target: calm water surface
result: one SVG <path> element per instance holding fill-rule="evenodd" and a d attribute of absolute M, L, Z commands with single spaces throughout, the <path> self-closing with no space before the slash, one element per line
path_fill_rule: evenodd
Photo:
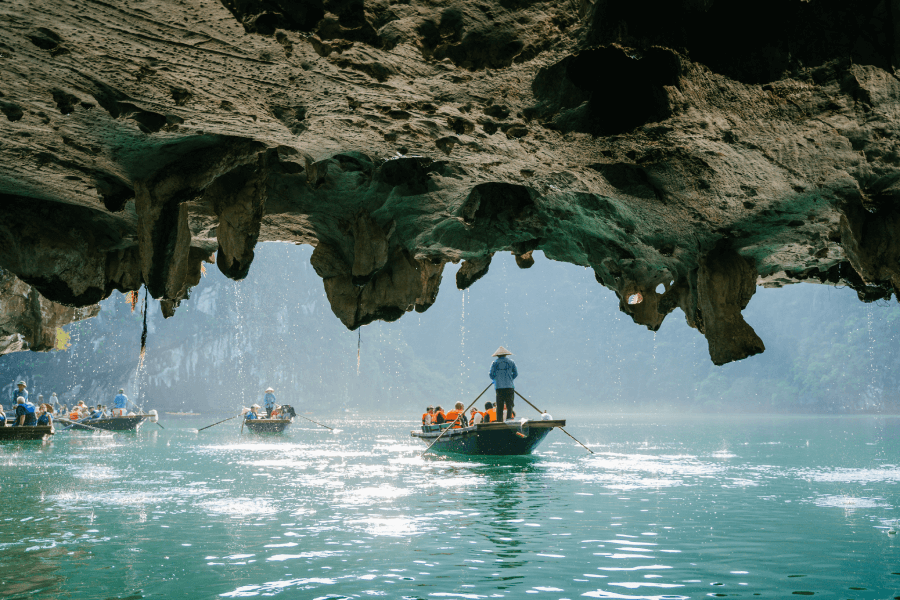
<path fill-rule="evenodd" d="M 887 533 L 900 515 L 900 418 L 874 417 L 822 418 L 614 417 L 575 422 L 567 429 L 597 452 L 592 456 L 556 430 L 532 457 L 469 459 L 421 456 L 422 446 L 410 439 L 411 420 L 343 420 L 337 433 L 297 426 L 282 437 L 241 437 L 234 421 L 197 433 L 215 418 L 163 418 L 164 430 L 150 423 L 138 434 L 63 433 L 46 442 L 0 443 L 0 598 L 229 598 L 271 596 L 320 600 L 380 596 L 399 599 L 464 598 L 610 598 L 797 597 L 877 599 L 900 597 L 900 536 Z"/>

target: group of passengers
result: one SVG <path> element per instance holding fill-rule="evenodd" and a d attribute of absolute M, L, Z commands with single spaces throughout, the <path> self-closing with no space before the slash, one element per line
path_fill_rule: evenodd
<path fill-rule="evenodd" d="M 446 423 L 453 423 L 452 428 L 461 428 L 482 423 L 496 422 L 498 420 L 495 405 L 489 401 L 484 405 L 484 411 L 479 411 L 473 407 L 468 418 L 464 412 L 465 408 L 462 402 L 457 402 L 452 410 L 445 413 L 442 406 L 428 406 L 422 416 L 422 426 L 425 431 L 430 425 L 440 425 Z M 515 418 L 515 411 L 504 411 L 504 420 Z"/>
<path fill-rule="evenodd" d="M 13 393 L 13 410 L 15 414 L 7 416 L 0 404 L 0 427 L 9 425 L 14 426 L 52 426 L 54 414 L 73 422 L 83 422 L 101 419 L 110 417 L 105 406 L 98 404 L 93 408 L 80 401 L 70 410 L 65 405 L 60 403 L 56 393 L 52 394 L 49 403 L 43 403 L 43 395 L 38 395 L 38 403 L 34 404 L 29 401 L 29 396 L 25 381 L 19 381 L 16 389 Z M 124 394 L 124 389 L 120 388 L 114 400 L 113 416 L 126 416 L 128 398 Z"/>

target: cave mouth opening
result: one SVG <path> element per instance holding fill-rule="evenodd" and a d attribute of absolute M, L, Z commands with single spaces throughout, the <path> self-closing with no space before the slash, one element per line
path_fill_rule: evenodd
<path fill-rule="evenodd" d="M 395 323 L 376 321 L 351 332 L 333 315 L 321 281 L 310 263 L 312 247 L 273 242 L 256 245 L 257 258 L 245 281 L 235 282 L 211 268 L 174 316 L 165 320 L 158 305 L 151 304 L 148 322 L 149 335 L 144 371 L 137 370 L 141 317 L 119 293 L 102 302 L 101 316 L 67 326 L 72 348 L 49 354 L 18 352 L 0 359 L 0 376 L 36 383 L 39 393 L 64 392 L 63 402 L 88 393 L 104 398 L 109 389 L 127 388 L 152 397 L 157 410 L 181 410 L 190 405 L 203 412 L 243 405 L 263 386 L 273 385 L 283 396 L 358 410 L 409 414 L 429 403 L 447 403 L 483 389 L 493 351 L 501 345 L 511 350 L 522 374 L 516 383 L 524 395 L 557 412 L 590 411 L 631 412 L 837 412 L 872 407 L 872 390 L 890 390 L 895 370 L 884 367 L 900 361 L 900 351 L 890 343 L 892 335 L 900 335 L 897 303 L 860 305 L 853 290 L 824 285 L 795 285 L 782 289 L 759 288 L 743 315 L 767 342 L 767 353 L 719 367 L 710 363 L 706 339 L 688 325 L 681 311 L 671 314 L 655 333 L 636 326 L 623 314 L 616 294 L 596 283 L 592 269 L 550 260 L 539 250 L 534 251 L 535 265 L 521 270 L 511 253 L 497 253 L 484 277 L 463 292 L 455 289 L 455 274 L 463 265 L 448 263 L 436 302 L 425 312 L 406 311 Z M 890 394 L 879 392 L 877 405 L 886 411 L 897 409 Z M 848 318 L 863 325 L 851 336 L 845 330 Z M 826 355 L 809 348 L 828 347 Z"/>

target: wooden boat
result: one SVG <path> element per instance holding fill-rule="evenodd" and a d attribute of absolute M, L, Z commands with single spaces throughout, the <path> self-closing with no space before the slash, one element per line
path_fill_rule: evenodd
<path fill-rule="evenodd" d="M 52 425 L 38 426 L 17 426 L 15 427 L 8 425 L 0 427 L 0 441 L 7 440 L 39 440 L 43 439 L 47 436 L 55 433 L 54 429 Z"/>
<path fill-rule="evenodd" d="M 62 419 L 58 419 L 60 424 L 71 425 L 71 429 L 82 431 L 92 431 L 98 429 L 109 431 L 135 431 L 142 425 L 145 420 L 149 419 L 154 415 L 148 414 L 140 414 L 121 417 L 112 417 L 93 420 L 87 420 L 83 424 Z"/>
<path fill-rule="evenodd" d="M 261 418 L 246 420 L 245 418 L 244 423 L 251 433 L 282 433 L 292 422 L 296 414 L 293 408 L 284 404 L 281 408 L 281 416 L 286 418 Z"/>
<path fill-rule="evenodd" d="M 463 428 L 447 430 L 430 449 L 434 451 L 471 455 L 522 455 L 529 454 L 539 445 L 552 429 L 565 426 L 566 420 L 519 420 L 514 421 L 483 423 Z M 432 444 L 440 435 L 442 429 L 446 429 L 449 425 L 430 425 L 418 431 L 411 431 L 411 436 L 419 439 L 428 445 Z"/>

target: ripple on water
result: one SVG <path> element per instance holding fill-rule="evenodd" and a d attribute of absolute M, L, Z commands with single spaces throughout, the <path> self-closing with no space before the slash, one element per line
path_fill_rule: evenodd
<path fill-rule="evenodd" d="M 900 468 L 893 465 L 884 465 L 880 468 L 872 469 L 855 469 L 847 468 L 825 469 L 802 469 L 795 471 L 796 475 L 801 478 L 822 483 L 871 483 L 880 482 L 893 483 L 900 482 Z"/>
<path fill-rule="evenodd" d="M 882 498 L 857 497 L 846 495 L 822 495 L 811 499 L 805 499 L 804 502 L 811 502 L 820 507 L 839 508 L 849 512 L 861 509 L 883 508 L 890 507 L 890 504 L 884 502 Z"/>

